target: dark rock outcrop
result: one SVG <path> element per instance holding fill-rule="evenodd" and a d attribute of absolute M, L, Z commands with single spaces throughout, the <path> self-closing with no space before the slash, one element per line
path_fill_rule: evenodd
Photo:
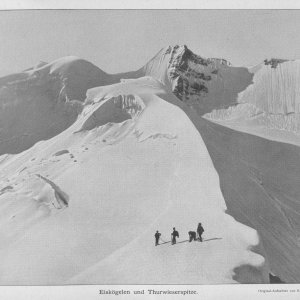
<path fill-rule="evenodd" d="M 246 87 L 252 83 L 253 74 L 250 73 L 247 68 L 239 67 L 233 67 L 226 59 L 210 58 L 204 58 L 195 54 L 185 46 L 177 46 L 164 48 L 141 69 L 137 71 L 137 74 L 145 76 L 151 76 L 157 79 L 163 83 L 181 100 L 189 105 L 194 107 L 200 115 L 210 112 L 214 109 L 232 106 L 237 104 L 237 97 L 239 92 L 243 91 Z"/>

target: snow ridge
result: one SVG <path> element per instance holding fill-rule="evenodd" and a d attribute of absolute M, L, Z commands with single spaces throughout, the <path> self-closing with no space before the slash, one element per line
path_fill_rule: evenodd
<path fill-rule="evenodd" d="M 201 136 L 194 123 L 196 116 L 194 111 L 176 97 L 160 82 L 150 77 L 133 80 L 126 80 L 118 84 L 95 88 L 88 92 L 89 97 L 84 109 L 74 124 L 48 141 L 42 141 L 20 154 L 8 157 L 1 165 L 0 176 L 8 179 L 2 187 L 13 186 L 12 190 L 6 189 L 0 197 L 0 237 L 3 242 L 0 251 L 0 284 L 22 284 L 103 283 L 192 283 L 196 284 L 233 283 L 246 280 L 237 267 L 249 265 L 254 268 L 256 276 L 248 275 L 249 282 L 268 283 L 268 267 L 266 259 L 251 250 L 261 244 L 255 230 L 240 223 L 226 213 L 226 205 L 219 186 L 219 178 Z M 175 225 L 180 232 L 180 242 L 174 247 L 167 243 L 158 247 L 154 247 L 153 234 L 158 228 L 166 237 Z M 200 220 L 205 226 L 204 243 L 187 243 L 187 234 Z M 174 270 L 174 259 L 179 262 Z"/>

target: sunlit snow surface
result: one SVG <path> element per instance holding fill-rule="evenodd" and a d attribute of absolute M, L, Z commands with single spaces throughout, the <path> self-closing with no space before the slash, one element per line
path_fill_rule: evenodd
<path fill-rule="evenodd" d="M 0 284 L 53 284 L 76 283 L 93 284 L 161 283 L 188 283 L 203 284 L 245 282 L 263 283 L 268 281 L 268 262 L 260 255 L 250 250 L 255 247 L 263 253 L 256 231 L 236 221 L 225 212 L 226 206 L 220 189 L 219 178 L 201 136 L 192 123 L 193 111 L 186 107 L 157 81 L 148 76 L 137 80 L 126 80 L 118 84 L 92 89 L 88 91 L 84 110 L 73 125 L 48 141 L 41 141 L 28 150 L 17 155 L 1 155 L 0 160 L 1 191 L 0 202 Z M 173 246 L 169 243 L 154 247 L 154 232 L 159 229 L 165 242 L 169 242 L 171 232 L 174 225 L 179 232 L 178 244 Z M 187 243 L 188 231 L 195 230 L 199 221 L 205 227 L 204 242 Z M 240 266 L 248 266 L 246 271 Z"/>

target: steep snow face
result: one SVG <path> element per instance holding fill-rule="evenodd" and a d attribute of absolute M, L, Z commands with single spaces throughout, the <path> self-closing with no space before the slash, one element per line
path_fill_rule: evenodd
<path fill-rule="evenodd" d="M 89 88 L 100 85 L 107 84 L 109 76 L 87 61 L 73 57 L 66 57 L 50 63 L 40 63 L 35 67 L 21 73 L 7 76 L 0 79 L 0 154 L 11 153 L 18 153 L 30 147 L 38 141 L 51 138 L 71 125 L 76 119 L 82 108 L 81 102 L 85 99 L 86 92 Z"/>
<path fill-rule="evenodd" d="M 263 257 L 263 248 L 258 255 L 250 249 L 260 246 L 256 231 L 236 221 L 225 212 L 226 207 L 219 185 L 219 179 L 206 148 L 199 133 L 191 121 L 195 116 L 192 110 L 171 94 L 167 93 L 164 86 L 152 78 L 147 77 L 136 80 L 126 80 L 119 84 L 89 90 L 84 110 L 74 124 L 60 134 L 47 141 L 40 142 L 21 154 L 0 156 L 0 176 L 1 182 L 0 213 L 0 284 L 6 284 L 123 283 L 187 283 L 203 284 L 245 282 L 267 283 L 268 279 L 268 263 Z M 203 244 L 199 242 L 187 243 L 188 231 L 195 230 L 198 222 L 202 222 L 205 229 Z M 177 245 L 170 245 L 170 233 L 175 225 L 180 235 Z M 164 244 L 154 247 L 154 232 L 160 230 Z"/>
<path fill-rule="evenodd" d="M 267 61 L 258 68 L 253 69 L 254 74 L 253 83 L 244 91 L 239 94 L 237 106 L 226 109 L 216 109 L 206 116 L 207 118 L 238 129 L 240 128 L 250 132 L 256 133 L 258 128 L 267 128 L 271 130 L 283 130 L 292 133 L 300 134 L 300 116 L 299 112 L 300 102 L 299 98 L 300 92 L 300 61 L 282 61 L 274 60 Z"/>
<path fill-rule="evenodd" d="M 239 67 L 234 67 L 227 61 L 223 59 L 211 58 L 204 58 L 195 54 L 185 46 L 177 46 L 179 45 L 162 49 L 155 57 L 142 68 L 139 72 L 153 77 L 165 84 L 178 98 L 189 105 L 194 107 L 197 111 L 201 115 L 211 111 L 217 108 L 223 108 L 237 104 L 237 97 L 238 93 L 246 89 L 249 84 L 251 84 L 253 75 L 245 68 Z"/>

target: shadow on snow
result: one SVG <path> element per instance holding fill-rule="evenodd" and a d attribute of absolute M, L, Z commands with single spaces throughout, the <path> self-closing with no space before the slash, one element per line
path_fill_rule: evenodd
<path fill-rule="evenodd" d="M 220 240 L 223 238 L 219 238 L 215 237 L 217 238 L 203 239 L 202 243 L 203 242 L 207 242 L 215 240 Z M 158 246 L 166 244 L 171 243 L 171 241 L 168 241 L 158 244 Z M 183 240 L 185 241 L 176 242 L 176 244 L 189 242 L 189 240 Z M 198 239 L 195 241 L 199 241 L 199 237 Z"/>

